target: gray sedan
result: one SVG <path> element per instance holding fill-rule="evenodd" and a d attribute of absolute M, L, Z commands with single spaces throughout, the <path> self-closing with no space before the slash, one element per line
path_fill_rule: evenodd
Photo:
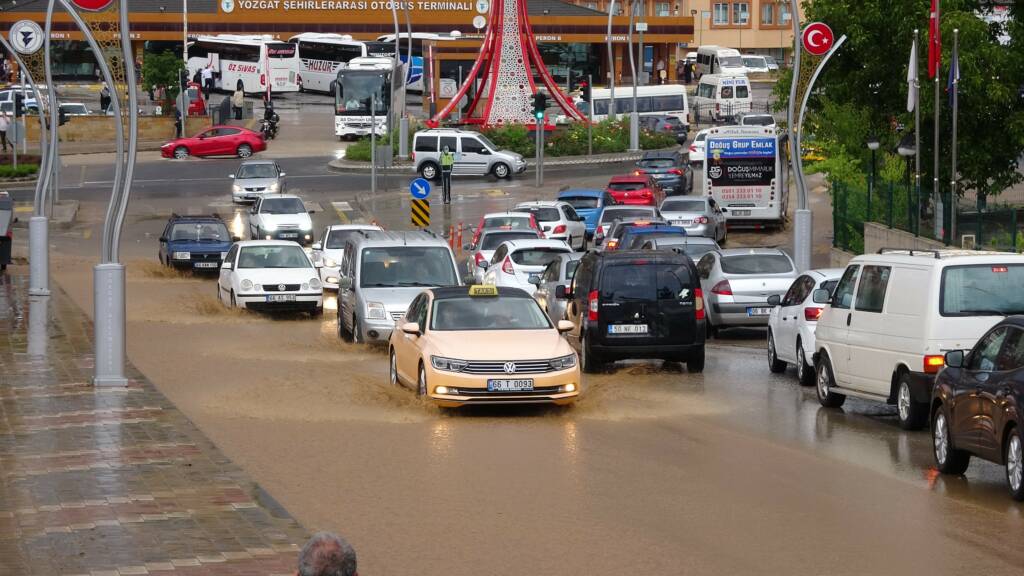
<path fill-rule="evenodd" d="M 792 259 L 783 251 L 773 248 L 738 248 L 706 253 L 696 264 L 706 304 L 708 335 L 713 337 L 719 329 L 740 326 L 766 326 L 773 308 L 767 301 L 773 295 L 783 296 L 798 275 Z"/>
<path fill-rule="evenodd" d="M 234 203 L 253 202 L 259 197 L 268 194 L 285 194 L 285 179 L 286 174 L 274 160 L 245 160 L 239 167 L 236 173 L 228 176 L 233 180 L 232 191 L 232 199 Z"/>
<path fill-rule="evenodd" d="M 688 236 L 698 236 L 710 238 L 722 244 L 726 243 L 727 235 L 727 225 L 724 210 L 720 208 L 713 198 L 707 197 L 690 196 L 686 197 L 671 197 L 664 200 L 660 208 L 661 216 L 673 225 L 685 227 Z"/>
<path fill-rule="evenodd" d="M 567 300 L 556 298 L 556 292 L 557 286 L 568 286 L 571 282 L 582 255 L 581 253 L 566 253 L 558 255 L 558 258 L 549 263 L 536 280 L 531 282 L 537 286 L 533 296 L 548 315 L 552 322 L 556 323 L 560 320 L 564 319 Z"/>

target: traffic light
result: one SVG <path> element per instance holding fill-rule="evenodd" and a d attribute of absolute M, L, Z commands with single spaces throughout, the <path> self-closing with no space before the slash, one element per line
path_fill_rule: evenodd
<path fill-rule="evenodd" d="M 23 96 L 21 92 L 15 92 L 14 97 L 14 116 L 19 117 L 23 116 L 25 112 L 24 109 L 24 105 Z"/>
<path fill-rule="evenodd" d="M 544 93 L 536 92 L 533 97 L 533 113 L 535 118 L 539 121 L 543 121 L 547 105 L 546 103 L 547 97 Z"/>
<path fill-rule="evenodd" d="M 591 102 L 591 88 L 589 84 L 584 82 L 580 85 L 581 91 L 581 99 L 586 102 Z"/>
<path fill-rule="evenodd" d="M 185 92 L 187 88 L 188 82 L 188 74 L 186 69 L 180 69 L 179 72 L 179 78 L 180 88 L 181 92 Z"/>

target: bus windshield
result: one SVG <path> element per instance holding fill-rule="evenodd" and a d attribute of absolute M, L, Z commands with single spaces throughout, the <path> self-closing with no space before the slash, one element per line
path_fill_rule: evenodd
<path fill-rule="evenodd" d="M 371 115 L 371 96 L 376 95 L 375 113 L 379 115 L 386 115 L 390 106 L 388 71 L 372 70 L 341 70 L 338 75 L 336 102 L 336 115 L 367 116 Z"/>
<path fill-rule="evenodd" d="M 724 67 L 742 67 L 744 66 L 742 58 L 739 56 L 720 56 L 719 61 L 720 65 Z"/>

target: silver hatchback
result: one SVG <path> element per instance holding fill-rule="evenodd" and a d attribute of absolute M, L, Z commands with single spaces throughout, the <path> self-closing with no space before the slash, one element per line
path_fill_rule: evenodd
<path fill-rule="evenodd" d="M 668 197 L 662 203 L 660 209 L 663 218 L 673 225 L 685 228 L 688 236 L 697 236 L 710 238 L 723 245 L 727 238 L 727 228 L 725 215 L 714 199 L 709 197 L 691 196 L 684 197 Z"/>
<path fill-rule="evenodd" d="M 281 194 L 285 193 L 286 184 L 285 179 L 286 174 L 274 160 L 247 160 L 242 162 L 237 171 L 229 176 L 233 181 L 232 190 L 232 199 L 234 203 L 254 202 L 258 197 L 267 194 Z"/>
<path fill-rule="evenodd" d="M 738 248 L 706 253 L 699 261 L 697 267 L 706 304 L 708 334 L 713 337 L 719 329 L 740 326 L 767 326 L 773 307 L 767 302 L 772 295 L 783 296 L 798 274 L 793 260 L 784 251 L 774 248 Z"/>

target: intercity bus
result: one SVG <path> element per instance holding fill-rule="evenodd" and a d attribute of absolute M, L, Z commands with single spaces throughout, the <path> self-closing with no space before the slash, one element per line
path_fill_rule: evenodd
<path fill-rule="evenodd" d="M 405 73 L 403 64 L 395 71 L 393 57 L 370 57 L 355 58 L 349 61 L 348 65 L 338 70 L 335 82 L 335 135 L 341 139 L 352 138 L 369 135 L 372 129 L 378 136 L 384 136 L 388 127 L 388 116 L 396 110 L 400 110 L 405 98 L 405 91 L 402 79 Z M 374 102 L 372 110 L 370 102 Z"/>
<path fill-rule="evenodd" d="M 424 81 L 423 76 L 425 72 L 424 64 L 423 41 L 427 40 L 442 41 L 459 39 L 457 31 L 451 34 L 425 33 L 413 32 L 411 36 L 411 61 L 408 67 L 408 73 L 406 81 L 406 89 L 415 92 L 424 92 Z M 399 34 L 399 50 L 401 62 L 405 62 L 407 51 L 406 43 L 410 35 L 406 32 Z M 391 45 L 392 56 L 395 39 L 395 34 L 388 34 L 377 37 L 377 43 Z"/>
<path fill-rule="evenodd" d="M 368 56 L 366 42 L 355 40 L 349 35 L 329 33 L 303 33 L 290 38 L 289 42 L 296 46 L 300 63 L 297 82 L 301 90 L 324 92 L 333 94 L 338 70 L 355 58 Z"/>
<path fill-rule="evenodd" d="M 199 71 L 211 65 L 214 72 L 214 90 L 234 91 L 238 81 L 241 79 L 245 93 L 262 93 L 267 91 L 268 84 L 272 93 L 298 92 L 297 76 L 299 61 L 295 44 L 275 40 L 271 35 L 223 35 L 201 36 L 188 45 L 187 69 L 190 79 Z"/>

